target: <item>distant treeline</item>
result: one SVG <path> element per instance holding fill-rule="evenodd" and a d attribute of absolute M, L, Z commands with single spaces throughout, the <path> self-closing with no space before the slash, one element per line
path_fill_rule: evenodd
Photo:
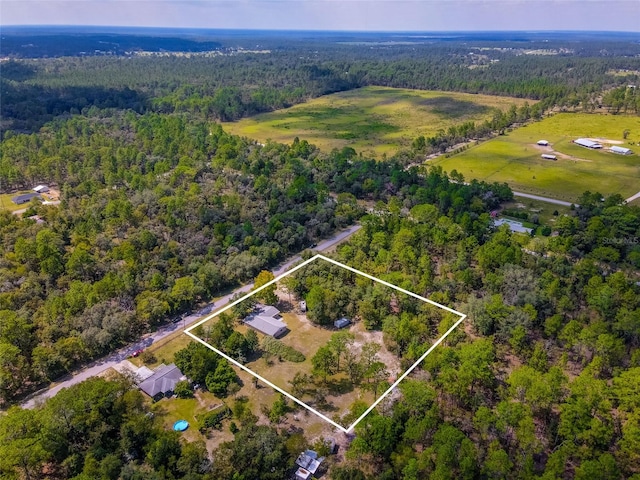
<path fill-rule="evenodd" d="M 537 100 L 543 110 L 556 106 L 590 111 L 602 104 L 602 91 L 639 82 L 640 59 L 629 56 L 611 56 L 593 52 L 594 43 L 581 43 L 581 55 L 523 55 L 509 43 L 493 42 L 485 50 L 454 42 L 434 45 L 367 46 L 314 41 L 282 44 L 270 53 L 247 53 L 210 58 L 162 57 L 155 58 L 81 57 L 10 61 L 2 64 L 2 130 L 12 129 L 33 131 L 57 115 L 78 113 L 92 106 L 130 108 L 140 112 L 151 110 L 164 113 L 181 112 L 195 113 L 207 119 L 227 121 L 296 104 L 322 95 L 371 85 L 503 95 Z M 602 52 L 618 44 L 595 42 Z M 628 75 L 612 75 L 617 70 L 628 70 Z M 637 102 L 626 111 L 637 111 Z"/>

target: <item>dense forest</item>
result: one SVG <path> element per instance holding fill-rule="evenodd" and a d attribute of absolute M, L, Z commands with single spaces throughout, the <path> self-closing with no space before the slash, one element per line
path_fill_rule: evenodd
<path fill-rule="evenodd" d="M 151 414 L 149 403 L 127 378 L 92 379 L 59 393 L 39 408 L 27 410 L 12 405 L 38 387 L 133 340 L 216 295 L 255 278 L 257 274 L 359 219 L 363 229 L 336 250 L 335 259 L 470 315 L 401 387 L 396 401 L 371 413 L 357 428 L 344 462 L 332 466 L 327 477 L 335 480 L 493 478 L 640 478 L 640 207 L 627 205 L 618 194 L 604 199 L 597 191 L 585 192 L 570 216 L 559 216 L 549 237 L 519 235 L 494 226 L 489 213 L 514 197 L 507 184 L 466 183 L 460 174 L 412 165 L 432 150 L 443 150 L 463 139 L 496 133 L 555 108 L 598 110 L 601 105 L 614 114 L 638 113 L 640 97 L 628 84 L 638 82 L 638 46 L 608 39 L 574 44 L 571 53 L 538 56 L 520 53 L 525 48 L 562 49 L 563 43 L 510 44 L 494 39 L 409 45 L 363 45 L 315 40 L 295 44 L 274 37 L 259 46 L 267 52 L 207 57 L 72 57 L 10 60 L 2 62 L 0 170 L 1 194 L 46 182 L 61 190 L 60 206 L 30 203 L 22 216 L 0 211 L 0 405 L 8 410 L 0 416 L 0 474 L 1 478 L 152 479 L 283 479 L 308 439 L 279 425 L 287 410 L 280 399 L 272 406 L 269 425 L 261 424 L 238 398 L 230 403 L 235 437 L 209 453 L 204 444 L 184 442 Z M 440 89 L 516 96 L 539 100 L 534 107 L 513 108 L 483 125 L 463 124 L 432 138 L 416 138 L 411 147 L 385 162 L 365 158 L 349 147 L 324 153 L 301 138 L 288 145 L 256 142 L 226 134 L 217 122 L 302 102 L 311 97 L 366 85 Z M 408 365 L 450 326 L 435 316 L 428 323 L 394 313 L 373 298 L 362 313 L 369 329 L 381 331 L 387 348 Z M 225 395 L 236 379 L 232 369 L 207 349 L 193 344 L 177 354 L 175 361 L 207 390 Z M 322 285 L 310 303 L 318 320 L 330 317 L 319 307 L 333 287 Z M 356 419 L 363 407 L 355 403 L 350 414 Z M 243 348 L 257 348 L 253 339 L 244 339 Z M 221 334 L 228 343 L 233 335 L 228 328 Z"/>
<path fill-rule="evenodd" d="M 453 183 L 436 168 L 416 179 L 399 169 L 395 174 L 406 177 L 391 194 L 383 183 L 375 213 L 362 217 L 363 229 L 337 251 L 338 259 L 470 314 L 468 324 L 429 356 L 417 373 L 401 385 L 402 399 L 383 411 L 373 412 L 358 426 L 345 463 L 330 470 L 332 479 L 403 478 L 603 478 L 629 478 L 640 473 L 638 430 L 640 302 L 637 270 L 640 266 L 640 248 L 632 243 L 610 241 L 640 234 L 640 208 L 622 205 L 622 198 L 584 193 L 576 216 L 559 218 L 556 237 L 520 237 L 504 227 L 493 232 L 485 202 L 496 203 L 510 192 L 474 183 L 468 186 Z M 303 439 L 292 440 L 277 424 L 255 427 L 255 418 L 239 405 L 233 415 L 239 426 L 234 441 L 212 452 L 212 464 L 199 444 L 184 444 L 149 421 L 140 394 L 123 384 L 94 380 L 59 395 L 39 410 L 12 409 L 0 422 L 3 435 L 1 462 L 5 472 L 28 471 L 36 478 L 43 465 L 63 478 L 88 478 L 97 470 L 108 478 L 267 478 L 282 478 Z M 446 327 L 386 316 L 370 328 L 381 328 L 387 344 L 408 363 L 427 346 L 420 339 Z M 219 363 L 213 353 L 196 345 L 176 360 L 186 366 Z M 270 455 L 256 458 L 247 451 L 252 442 L 268 442 Z M 193 376 L 210 372 L 209 388 L 216 389 L 216 369 L 194 368 Z M 272 476 L 262 469 L 267 464 L 277 473 Z M 69 423 L 60 427 L 63 408 Z M 31 445 L 26 455 L 21 445 Z M 145 435 L 133 434 L 144 427 Z M 352 168 L 363 168 L 354 160 Z"/>
<path fill-rule="evenodd" d="M 638 44 L 618 40 L 547 42 L 536 41 L 454 40 L 432 43 L 410 42 L 400 45 L 374 41 L 321 40 L 277 38 L 255 38 L 252 50 L 231 53 L 223 51 L 216 57 L 180 56 L 146 57 L 68 57 L 37 59 L 14 59 L 2 65 L 2 131 L 13 129 L 32 131 L 59 115 L 84 112 L 93 106 L 123 108 L 161 113 L 184 112 L 203 116 L 207 119 L 229 121 L 257 113 L 290 106 L 321 95 L 370 85 L 504 95 L 539 100 L 539 108 L 546 110 L 553 106 L 591 111 L 602 105 L 602 91 L 614 87 L 638 83 L 640 67 Z M 235 38 L 223 42 L 227 48 L 242 42 Z M 536 50 L 556 52 L 550 55 L 524 54 Z M 635 98 L 630 110 L 639 112 L 638 102 Z M 617 71 L 629 72 L 618 76 Z"/>

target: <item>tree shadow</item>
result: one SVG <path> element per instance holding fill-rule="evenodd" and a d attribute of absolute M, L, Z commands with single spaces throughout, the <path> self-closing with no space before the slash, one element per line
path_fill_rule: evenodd
<path fill-rule="evenodd" d="M 329 379 L 326 385 L 328 389 L 330 394 L 335 395 L 341 395 L 349 393 L 354 390 L 354 386 L 352 382 L 347 378 L 337 379 Z"/>

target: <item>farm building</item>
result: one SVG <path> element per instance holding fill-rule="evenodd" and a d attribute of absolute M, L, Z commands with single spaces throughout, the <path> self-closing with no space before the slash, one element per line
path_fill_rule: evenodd
<path fill-rule="evenodd" d="M 49 190 L 48 186 L 44 185 L 39 185 L 33 188 L 33 190 L 37 193 L 48 193 L 49 191 Z"/>
<path fill-rule="evenodd" d="M 581 146 L 588 148 L 595 149 L 599 149 L 603 148 L 601 144 L 585 138 L 579 138 L 575 140 L 574 139 L 574 143 Z"/>
<path fill-rule="evenodd" d="M 548 154 L 542 154 L 541 157 L 548 160 L 557 160 L 557 156 L 556 155 Z"/>
<path fill-rule="evenodd" d="M 24 194 L 16 196 L 12 198 L 12 202 L 18 205 L 22 204 L 27 203 L 33 199 L 34 198 L 38 198 L 36 199 L 42 200 L 42 198 L 39 193 L 27 193 L 29 194 Z"/>
<path fill-rule="evenodd" d="M 278 309 L 272 306 L 266 306 L 260 305 L 255 308 L 253 312 L 244 319 L 245 324 L 261 333 L 277 338 L 285 334 L 288 330 L 286 324 L 281 320 L 280 313 Z"/>
<path fill-rule="evenodd" d="M 349 325 L 351 322 L 350 320 L 344 317 L 339 319 L 334 322 L 334 326 L 337 328 L 343 328 Z"/>
<path fill-rule="evenodd" d="M 165 396 L 172 395 L 175 387 L 178 382 L 186 379 L 186 378 L 175 364 L 171 364 L 169 365 L 163 365 L 157 368 L 153 374 L 139 384 L 140 389 L 155 400 L 157 400 Z"/>
<path fill-rule="evenodd" d="M 549 144 L 550 143 L 546 140 L 539 140 L 537 143 L 537 145 L 544 146 L 548 146 Z"/>
<path fill-rule="evenodd" d="M 624 155 L 629 155 L 633 154 L 633 152 L 630 148 L 616 146 L 612 146 L 610 149 L 611 152 Z"/>

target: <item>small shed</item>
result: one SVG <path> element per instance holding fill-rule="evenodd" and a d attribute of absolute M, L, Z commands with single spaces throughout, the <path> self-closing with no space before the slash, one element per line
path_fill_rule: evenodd
<path fill-rule="evenodd" d="M 300 309 L 302 312 L 306 312 L 307 310 L 307 306 L 306 301 L 302 300 L 304 301 L 300 301 L 299 305 Z"/>
<path fill-rule="evenodd" d="M 30 202 L 33 198 L 38 198 L 36 199 L 42 200 L 41 194 L 37 193 L 29 193 L 27 194 L 18 195 L 12 198 L 12 202 L 18 205 L 19 205 Z"/>
<path fill-rule="evenodd" d="M 537 143 L 537 145 L 544 146 L 548 146 L 549 144 L 550 143 L 546 140 L 539 140 Z"/>
<path fill-rule="evenodd" d="M 611 152 L 624 155 L 629 155 L 633 154 L 633 152 L 630 148 L 616 146 L 612 146 L 610 149 Z"/>
<path fill-rule="evenodd" d="M 49 187 L 45 185 L 38 185 L 32 189 L 36 192 L 39 193 L 48 193 L 49 191 Z"/>
<path fill-rule="evenodd" d="M 350 320 L 344 317 L 339 319 L 334 322 L 334 326 L 337 328 L 343 328 L 349 325 L 351 322 Z"/>
<path fill-rule="evenodd" d="M 541 157 L 548 160 L 557 160 L 557 156 L 556 155 L 548 154 L 542 154 Z"/>

